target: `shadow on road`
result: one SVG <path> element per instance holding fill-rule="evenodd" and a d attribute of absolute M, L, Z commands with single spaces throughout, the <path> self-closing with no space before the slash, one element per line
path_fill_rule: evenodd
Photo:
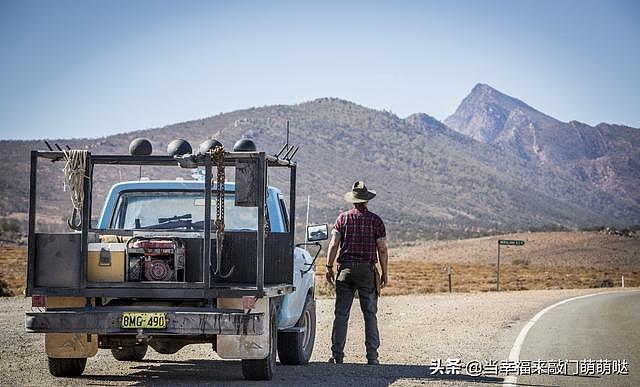
<path fill-rule="evenodd" d="M 400 379 L 406 379 L 418 382 L 437 381 L 449 381 L 459 383 L 476 383 L 501 384 L 504 379 L 497 377 L 458 375 L 432 375 L 430 367 L 426 365 L 383 364 L 378 366 L 369 366 L 365 364 L 345 364 L 311 363 L 305 366 L 292 366 L 278 365 L 274 379 L 269 382 L 249 382 L 243 379 L 240 361 L 198 360 L 173 362 L 169 361 L 150 360 L 131 364 L 130 373 L 126 375 L 83 375 L 82 377 L 87 384 L 112 382 L 140 384 L 159 383 L 193 384 L 218 382 L 231 385 L 259 385 L 263 386 L 282 385 L 343 385 L 347 383 L 355 385 L 386 386 Z"/>

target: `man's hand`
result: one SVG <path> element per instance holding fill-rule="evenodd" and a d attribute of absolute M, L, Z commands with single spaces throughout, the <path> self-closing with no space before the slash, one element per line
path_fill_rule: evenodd
<path fill-rule="evenodd" d="M 335 286 L 335 278 L 334 280 L 335 275 L 333 269 L 334 268 L 331 268 L 327 267 L 326 272 L 326 279 L 331 285 Z"/>
<path fill-rule="evenodd" d="M 381 289 L 386 287 L 389 283 L 388 276 L 386 272 L 383 272 L 381 278 L 381 283 L 380 287 Z"/>

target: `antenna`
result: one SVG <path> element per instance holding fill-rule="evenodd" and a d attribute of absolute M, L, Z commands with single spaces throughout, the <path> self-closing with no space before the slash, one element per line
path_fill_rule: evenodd
<path fill-rule="evenodd" d="M 290 123 L 288 119 L 286 122 L 286 144 L 287 151 L 289 148 L 289 141 L 290 127 Z"/>
<path fill-rule="evenodd" d="M 287 146 L 287 144 L 284 144 L 282 148 L 280 150 L 275 156 L 278 158 L 281 156 Z"/>
<path fill-rule="evenodd" d="M 278 160 L 286 162 L 291 162 L 293 156 L 297 153 L 300 148 L 300 146 L 289 145 L 290 131 L 290 121 L 286 119 L 286 141 L 282 148 L 273 156 Z"/>
<path fill-rule="evenodd" d="M 295 155 L 299 149 L 300 147 L 301 146 L 296 146 L 292 153 L 291 154 L 287 159 L 287 160 L 291 160 Z"/>
<path fill-rule="evenodd" d="M 310 202 L 310 195 L 308 195 L 307 198 L 306 218 L 305 237 L 305 242 L 308 242 L 308 230 L 309 222 Z M 308 250 L 308 246 L 306 244 L 305 246 L 305 250 Z"/>

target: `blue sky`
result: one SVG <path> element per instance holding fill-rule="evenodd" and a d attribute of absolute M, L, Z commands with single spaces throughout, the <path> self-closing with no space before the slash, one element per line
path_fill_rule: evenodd
<path fill-rule="evenodd" d="M 487 83 L 563 121 L 574 119 L 588 123 L 611 122 L 640 127 L 640 1 L 320 1 L 316 2 L 214 1 L 26 1 L 0 0 L 0 139 L 92 137 L 159 126 L 254 106 L 297 103 L 321 97 L 340 97 L 370 107 L 390 110 L 402 117 L 420 111 L 442 119 L 451 114 L 476 82 Z"/>

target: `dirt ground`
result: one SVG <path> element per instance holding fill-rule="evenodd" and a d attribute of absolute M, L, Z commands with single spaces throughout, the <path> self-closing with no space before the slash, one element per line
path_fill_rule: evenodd
<path fill-rule="evenodd" d="M 595 289 L 563 290 L 439 294 L 384 297 L 380 299 L 378 316 L 382 342 L 380 349 L 381 366 L 372 367 L 365 364 L 362 316 L 356 300 L 353 307 L 344 365 L 332 365 L 325 363 L 330 354 L 330 339 L 333 308 L 333 298 L 320 299 L 317 304 L 318 326 L 312 362 L 306 366 L 278 366 L 273 382 L 248 383 L 242 379 L 239 361 L 219 360 L 208 344 L 187 346 L 175 355 L 161 355 L 150 349 L 146 358 L 140 362 L 117 362 L 107 350 L 99 350 L 97 357 L 89 359 L 84 376 L 77 379 L 55 378 L 49 375 L 44 352 L 44 335 L 26 333 L 24 327 L 24 312 L 30 309 L 29 300 L 22 297 L 0 298 L 0 373 L 3 385 L 84 385 L 88 384 L 109 385 L 165 384 L 282 385 L 366 385 L 370 386 L 457 385 L 498 385 L 503 381 L 502 377 L 489 376 L 473 377 L 465 375 L 432 375 L 430 364 L 435 361 L 459 358 L 464 363 L 474 360 L 482 361 L 506 359 L 515 338 L 522 327 L 537 311 L 559 300 L 578 295 L 601 291 Z"/>

